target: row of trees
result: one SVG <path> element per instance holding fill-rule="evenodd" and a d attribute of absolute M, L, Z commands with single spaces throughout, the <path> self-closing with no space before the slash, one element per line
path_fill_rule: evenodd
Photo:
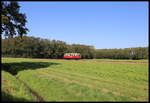
<path fill-rule="evenodd" d="M 18 36 L 14 38 L 8 38 L 2 39 L 2 56 L 17 57 L 21 57 L 38 58 L 60 58 L 58 59 L 63 58 L 64 53 L 75 53 L 73 52 L 81 53 L 83 59 L 84 58 L 94 58 L 94 48 L 93 46 L 89 46 L 85 45 L 75 44 L 69 45 L 62 41 L 56 40 L 51 40 L 38 38 L 26 36 L 24 36 L 21 38 Z"/>
<path fill-rule="evenodd" d="M 148 59 L 149 54 L 148 53 L 148 47 L 135 47 L 137 48 L 132 48 L 118 49 L 102 49 L 96 50 L 96 56 L 94 56 L 98 59 L 103 59 L 107 58 L 112 59 Z"/>
<path fill-rule="evenodd" d="M 82 58 L 86 59 L 90 59 L 94 58 L 99 59 L 106 59 L 104 58 L 111 59 L 148 59 L 149 56 L 148 51 L 148 47 L 138 47 L 134 48 L 116 49 L 96 49 L 92 46 L 78 44 L 74 44 L 70 45 L 62 41 L 56 40 L 51 40 L 38 38 L 26 36 L 24 36 L 21 38 L 18 36 L 14 38 L 8 38 L 2 39 L 2 56 L 16 57 L 20 57 L 35 58 L 52 58 L 59 59 L 63 58 L 64 53 L 81 53 Z"/>

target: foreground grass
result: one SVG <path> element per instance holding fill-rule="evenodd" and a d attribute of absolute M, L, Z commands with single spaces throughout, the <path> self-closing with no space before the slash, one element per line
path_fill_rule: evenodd
<path fill-rule="evenodd" d="M 4 71 L 2 71 L 2 82 L 1 80 L 2 84 L 1 86 L 2 92 L 1 90 L 2 94 L 2 101 L 27 101 L 25 102 L 30 101 L 37 101 L 37 100 L 34 95 L 32 95 L 29 91 L 24 85 L 25 84 L 18 82 L 20 81 L 17 81 L 15 77 L 9 73 Z"/>
<path fill-rule="evenodd" d="M 24 69 L 24 70 L 18 72 L 16 76 L 18 77 L 26 83 L 34 90 L 38 92 L 44 99 L 46 101 L 148 101 L 148 90 L 149 92 L 148 83 L 148 64 L 124 64 L 102 63 L 96 63 L 67 61 L 52 60 L 32 59 L 23 59 L 7 58 L 3 58 L 2 61 L 4 63 L 15 63 L 15 65 L 18 63 L 26 62 L 25 66 L 26 65 L 28 69 Z M 36 69 L 32 69 L 29 68 L 31 67 L 33 68 L 34 65 L 34 68 L 36 65 Z M 42 66 L 39 66 L 39 62 L 40 62 Z M 18 69 L 16 65 L 14 67 L 14 68 Z M 22 68 L 20 65 L 19 66 Z"/>

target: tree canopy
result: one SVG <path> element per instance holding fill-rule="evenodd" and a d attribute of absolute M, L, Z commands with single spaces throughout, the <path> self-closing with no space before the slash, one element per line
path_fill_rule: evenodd
<path fill-rule="evenodd" d="M 25 24 L 26 26 L 26 22 L 27 22 L 25 13 L 20 13 L 20 7 L 18 3 L 19 2 L 14 1 L 6 2 L 2 1 L 4 2 L 1 2 L 2 6 L 1 14 L 2 20 L 2 34 L 5 36 L 10 37 L 14 37 L 14 35 L 20 35 L 21 37 L 26 34 L 27 34 L 27 31 L 30 31 L 26 28 Z"/>

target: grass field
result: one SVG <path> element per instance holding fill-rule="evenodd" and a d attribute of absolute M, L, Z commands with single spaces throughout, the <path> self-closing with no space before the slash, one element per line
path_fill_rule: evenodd
<path fill-rule="evenodd" d="M 149 75 L 148 60 L 118 60 L 118 63 L 108 62 L 109 61 L 117 61 L 115 60 L 96 59 L 86 60 L 68 60 L 36 59 L 14 58 L 2 58 L 3 67 L 2 74 L 2 95 L 7 89 L 7 84 L 13 90 L 16 88 L 21 88 L 16 90 L 16 92 L 7 91 L 7 93 L 15 98 L 25 98 L 20 100 L 35 101 L 35 100 L 39 101 L 37 97 L 26 88 L 22 83 L 26 83 L 32 90 L 37 92 L 38 95 L 42 97 L 44 101 L 148 101 L 149 93 L 148 95 L 149 87 L 148 88 L 149 81 L 148 77 Z M 17 79 L 15 80 L 16 77 L 24 82 L 19 83 Z M 138 62 L 133 64 L 129 62 Z M 96 61 L 104 61 L 102 62 L 94 62 Z M 119 63 L 123 61 L 125 63 Z M 10 76 L 7 78 L 5 77 Z"/>

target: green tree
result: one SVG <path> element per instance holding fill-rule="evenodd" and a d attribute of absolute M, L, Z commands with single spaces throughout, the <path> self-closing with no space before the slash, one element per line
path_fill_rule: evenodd
<path fill-rule="evenodd" d="M 19 12 L 20 8 L 19 4 L 15 1 L 10 1 L 12 2 L 1 2 L 2 6 L 1 14 L 2 20 L 1 18 L 2 22 L 2 34 L 4 34 L 4 36 L 13 37 L 15 35 L 20 35 L 21 37 L 25 34 L 27 34 L 27 31 L 30 31 L 25 27 L 26 21 L 27 23 L 26 16 L 24 13 L 21 13 Z"/>

